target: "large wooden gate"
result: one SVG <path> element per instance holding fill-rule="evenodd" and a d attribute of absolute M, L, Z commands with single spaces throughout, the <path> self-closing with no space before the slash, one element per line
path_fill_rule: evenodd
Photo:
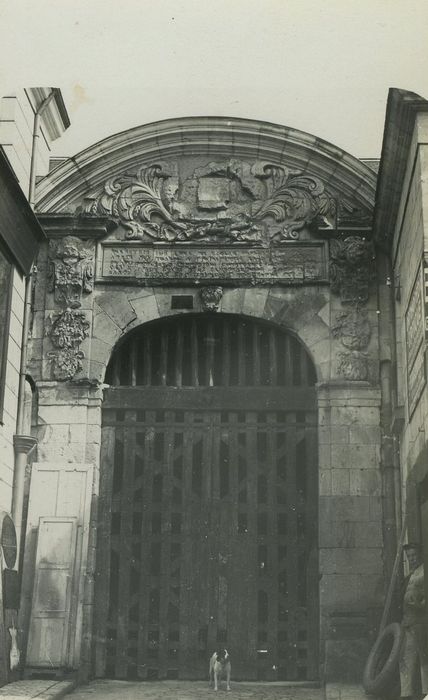
<path fill-rule="evenodd" d="M 113 385 L 106 393 L 103 417 L 102 464 L 97 565 L 96 674 L 119 678 L 206 678 L 209 655 L 220 645 L 227 647 L 232 657 L 234 678 L 280 680 L 317 678 L 318 606 L 317 521 L 317 422 L 314 369 L 303 347 L 292 337 L 272 327 L 231 316 L 188 316 L 145 326 L 131 335 L 113 356 L 106 379 Z"/>

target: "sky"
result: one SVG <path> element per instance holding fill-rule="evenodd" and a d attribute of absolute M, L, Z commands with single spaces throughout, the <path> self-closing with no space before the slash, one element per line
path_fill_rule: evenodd
<path fill-rule="evenodd" d="M 53 155 L 71 156 L 103 138 L 138 125 L 172 117 L 214 115 L 251 118 L 291 126 L 324 138 L 360 158 L 380 156 L 388 87 L 401 87 L 428 98 L 428 0 L 0 0 L 0 94 L 8 94 L 21 87 L 52 86 L 61 88 L 71 121 L 70 129 L 53 146 Z"/>

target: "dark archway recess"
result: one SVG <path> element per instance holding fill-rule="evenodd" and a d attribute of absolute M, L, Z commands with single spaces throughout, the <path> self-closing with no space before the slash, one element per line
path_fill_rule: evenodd
<path fill-rule="evenodd" d="M 218 646 L 225 646 L 231 653 L 234 679 L 294 680 L 317 679 L 319 629 L 317 527 L 318 484 L 316 375 L 313 363 L 301 342 L 275 325 L 238 316 L 223 314 L 188 314 L 152 322 L 130 332 L 114 352 L 107 370 L 103 418 L 96 589 L 95 670 L 97 676 L 150 679 L 161 678 L 206 679 L 209 657 Z"/>

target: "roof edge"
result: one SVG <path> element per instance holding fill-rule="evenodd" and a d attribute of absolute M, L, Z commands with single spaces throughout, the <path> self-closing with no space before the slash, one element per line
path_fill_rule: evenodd
<path fill-rule="evenodd" d="M 378 180 L 376 190 L 373 229 L 374 240 L 381 245 L 391 246 L 400 203 L 400 196 L 404 181 L 407 164 L 408 151 L 412 139 L 417 112 L 428 112 L 428 100 L 415 93 L 398 88 L 390 88 L 388 94 Z"/>

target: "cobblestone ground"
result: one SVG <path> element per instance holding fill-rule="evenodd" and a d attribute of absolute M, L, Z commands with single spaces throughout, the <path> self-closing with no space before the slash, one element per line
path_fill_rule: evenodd
<path fill-rule="evenodd" d="M 320 688 L 295 687 L 272 684 L 231 683 L 231 691 L 227 694 L 224 682 L 217 693 L 204 682 L 168 681 L 150 683 L 107 680 L 99 680 L 77 689 L 69 696 L 75 700 L 103 700 L 104 698 L 112 700 L 118 699 L 123 700 L 201 700 L 219 698 L 235 700 L 324 700 L 324 693 Z"/>

